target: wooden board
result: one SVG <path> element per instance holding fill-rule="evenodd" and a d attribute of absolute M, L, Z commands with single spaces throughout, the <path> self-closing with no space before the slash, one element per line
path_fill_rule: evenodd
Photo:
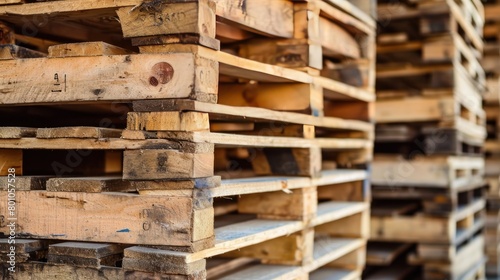
<path fill-rule="evenodd" d="M 484 159 L 476 157 L 458 157 L 448 156 L 420 157 L 414 160 L 406 160 L 401 157 L 386 155 L 375 156 L 373 165 L 372 184 L 390 186 L 421 186 L 443 188 L 457 188 L 461 186 L 474 184 L 482 181 L 482 174 L 484 174 Z"/>
<path fill-rule="evenodd" d="M 262 108 L 257 108 L 249 106 L 233 106 L 217 104 L 210 104 L 187 100 L 162 100 L 160 101 L 144 101 L 134 102 L 134 110 L 139 111 L 171 110 L 174 111 L 190 111 L 205 112 L 214 115 L 219 115 L 239 117 L 239 119 L 261 120 L 276 121 L 287 123 L 311 125 L 318 127 L 368 131 L 373 130 L 373 125 L 366 122 L 353 120 L 347 120 L 338 118 L 328 117 L 321 118 L 303 114 L 288 112 L 279 112 Z"/>
<path fill-rule="evenodd" d="M 214 153 L 210 151 L 203 153 L 186 153 L 170 150 L 158 150 L 150 149 L 148 150 L 132 150 L 124 151 L 123 174 L 123 179 L 143 179 L 147 180 L 156 179 L 181 179 L 207 177 L 213 176 Z"/>
<path fill-rule="evenodd" d="M 94 193 L 111 191 L 120 192 L 133 192 L 137 190 L 132 187 L 129 181 L 125 181 L 120 177 L 82 177 L 80 178 L 52 178 L 47 181 L 47 191 L 62 192 L 81 192 Z"/>
<path fill-rule="evenodd" d="M 49 54 L 47 55 L 50 57 L 70 57 L 81 56 L 85 57 L 90 56 L 119 55 L 130 54 L 131 52 L 125 49 L 121 48 L 102 42 L 86 42 L 82 43 L 78 43 L 62 44 L 51 46 L 48 49 Z"/>
<path fill-rule="evenodd" d="M 218 68 L 215 62 L 197 58 L 190 53 L 166 55 L 125 55 L 59 58 L 42 58 L 22 60 L 9 60 L 1 62 L 2 66 L 13 70 L 0 76 L 4 82 L 0 84 L 0 92 L 4 93 L 0 101 L 4 104 L 87 101 L 106 100 L 126 100 L 156 98 L 186 98 L 190 97 L 209 102 L 215 102 L 218 82 Z M 200 70 L 204 72 L 203 79 L 199 74 Z M 111 72 L 106 65 L 113 67 Z M 94 65 L 102 65 L 95 69 Z"/>
<path fill-rule="evenodd" d="M 120 138 L 121 134 L 121 130 L 119 129 L 106 128 L 92 127 L 62 127 L 60 128 L 38 128 L 36 134 L 36 138 L 43 138 L 47 139 L 54 138 Z"/>
<path fill-rule="evenodd" d="M 195 210 L 195 201 L 189 198 L 181 197 L 143 196 L 128 194 L 96 193 L 52 192 L 38 191 L 16 191 L 17 210 L 17 233 L 26 236 L 49 239 L 123 243 L 128 244 L 138 244 L 184 246 L 191 246 L 194 242 L 213 237 L 213 208 Z M 0 209 L 7 209 L 7 192 L 2 190 L 1 195 Z M 0 226 L 0 231 L 4 233 L 8 231 L 7 224 Z"/>

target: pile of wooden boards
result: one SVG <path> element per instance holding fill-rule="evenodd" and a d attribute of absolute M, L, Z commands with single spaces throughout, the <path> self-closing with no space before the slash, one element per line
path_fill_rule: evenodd
<path fill-rule="evenodd" d="M 281 0 L 113 1 L 73 0 L 48 2 L 8 0 L 0 2 L 1 39 L 0 56 L 0 73 L 0 211 L 0 232 L 5 236 L 0 242 L 1 277 L 19 279 L 312 279 L 359 279 L 365 263 L 366 244 L 369 231 L 369 194 L 368 173 L 372 158 L 374 133 L 375 67 L 375 23 L 369 13 L 374 8 L 369 1 L 324 0 L 296 1 Z M 7 254 L 11 251 L 9 236 L 16 238 L 16 273 L 10 274 Z M 15 207 L 7 212 L 10 189 L 15 189 Z M 15 231 L 9 228 L 8 218 L 15 219 Z"/>
<path fill-rule="evenodd" d="M 484 104 L 487 120 L 487 129 L 488 135 L 485 145 L 486 165 L 485 174 L 488 185 L 487 202 L 487 213 L 485 235 L 487 245 L 486 252 L 488 259 L 486 267 L 487 274 L 492 277 L 500 277 L 500 231 L 499 227 L 500 219 L 500 191 L 499 187 L 500 165 L 500 103 L 499 99 L 500 91 L 500 2 L 496 1 L 485 3 L 485 19 L 484 36 L 485 44 L 483 61 L 482 63 L 486 72 L 487 82 L 487 91 L 484 98 Z"/>
<path fill-rule="evenodd" d="M 379 27 L 377 40 L 376 109 L 376 128 L 375 151 L 372 173 L 371 241 L 368 247 L 368 267 L 365 273 L 367 279 L 412 279 L 422 273 L 421 279 L 483 279 L 485 272 L 484 238 L 483 233 L 485 222 L 485 197 L 483 145 L 486 135 L 486 115 L 482 105 L 482 96 L 485 90 L 486 76 L 480 63 L 484 45 L 482 38 L 484 15 L 482 2 L 476 0 L 438 1 L 419 0 L 415 1 L 379 1 L 378 6 Z"/>

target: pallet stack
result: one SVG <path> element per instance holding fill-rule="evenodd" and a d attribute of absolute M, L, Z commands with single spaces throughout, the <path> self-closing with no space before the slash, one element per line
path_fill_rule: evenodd
<path fill-rule="evenodd" d="M 487 128 L 488 136 L 485 144 L 486 166 L 485 174 L 488 185 L 487 204 L 487 215 L 485 235 L 487 245 L 486 252 L 488 259 L 486 269 L 488 276 L 495 277 L 500 277 L 500 232 L 499 228 L 500 216 L 500 191 L 499 187 L 500 165 L 500 104 L 499 100 L 500 90 L 500 3 L 494 1 L 485 3 L 485 15 L 484 38 L 485 42 L 484 55 L 482 63 L 486 73 L 487 81 L 487 91 L 484 97 L 484 104 L 487 120 Z"/>
<path fill-rule="evenodd" d="M 486 134 L 486 117 L 482 105 L 486 76 L 480 62 L 483 46 L 482 36 L 484 17 L 482 3 L 476 0 L 442 1 L 380 1 L 378 7 L 379 30 L 377 39 L 376 128 L 375 153 L 372 172 L 372 210 L 370 243 L 368 247 L 368 268 L 365 273 L 367 279 L 441 279 L 483 279 L 485 263 L 483 230 L 485 222 L 485 191 L 483 178 L 485 165 L 482 153 L 482 148 Z"/>
<path fill-rule="evenodd" d="M 370 1 L 349 2 L 344 0 L 294 2 L 286 0 L 110 1 L 78 1 L 34 2 L 9 0 L 0 5 L 1 62 L 0 85 L 0 173 L 2 181 L 0 195 L 1 232 L 5 238 L 0 241 L 3 279 L 243 279 L 359 279 L 365 262 L 366 244 L 369 231 L 369 185 L 367 181 L 373 150 L 375 23 L 367 11 L 373 8 Z M 12 249 L 8 237 L 15 238 L 16 272 L 11 274 L 8 254 Z M 8 211 L 9 192 L 15 188 L 15 207 Z M 10 217 L 15 221 L 15 231 L 10 228 Z"/>

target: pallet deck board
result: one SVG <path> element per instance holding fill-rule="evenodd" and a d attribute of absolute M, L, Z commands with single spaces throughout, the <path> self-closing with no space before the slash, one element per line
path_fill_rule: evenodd
<path fill-rule="evenodd" d="M 312 263 L 303 267 L 291 266 L 263 265 L 256 265 L 230 275 L 223 279 L 229 280 L 236 279 L 247 279 L 248 276 L 252 279 L 288 279 L 314 271 L 326 264 L 333 261 L 364 245 L 364 241 L 353 239 L 329 238 L 325 238 L 321 240 L 315 241 L 314 254 L 314 259 Z M 345 276 L 342 269 L 339 269 L 340 276 Z M 349 275 L 354 272 L 346 273 Z M 336 271 L 333 267 L 332 270 Z"/>
<path fill-rule="evenodd" d="M 373 130 L 373 125 L 366 122 L 354 120 L 349 120 L 331 117 L 317 117 L 298 113 L 278 111 L 261 108 L 250 107 L 244 106 L 244 107 L 205 103 L 189 100 L 177 101 L 161 100 L 163 101 L 143 101 L 134 103 L 134 109 L 138 111 L 147 110 L 171 110 L 194 111 L 209 113 L 215 115 L 220 115 L 236 117 L 240 119 L 278 121 L 287 123 L 311 125 L 318 127 L 354 130 L 369 131 Z"/>

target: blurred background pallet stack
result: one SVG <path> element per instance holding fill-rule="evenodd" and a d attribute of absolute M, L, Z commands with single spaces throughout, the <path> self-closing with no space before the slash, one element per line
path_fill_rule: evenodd
<path fill-rule="evenodd" d="M 194 1 L 96 1 L 72 0 L 48 2 L 7 0 L 0 3 L 0 66 L 0 93 L 0 173 L 2 182 L 0 194 L 2 279 L 124 279 L 359 279 L 365 264 L 366 244 L 369 231 L 369 172 L 373 153 L 375 82 L 375 7 L 371 1 L 204 0 Z M 10 255 L 15 254 L 15 273 L 11 274 Z M 15 238 L 15 247 L 8 241 Z"/>
<path fill-rule="evenodd" d="M 485 263 L 483 228 L 485 224 L 485 198 L 483 145 L 486 135 L 486 115 L 482 105 L 486 76 L 480 63 L 484 46 L 482 38 L 484 15 L 482 2 L 475 0 L 443 1 L 378 1 L 377 64 L 376 93 L 377 97 L 375 118 L 377 123 L 372 178 L 371 232 L 367 255 L 366 279 L 484 279 Z"/>
<path fill-rule="evenodd" d="M 487 202 L 487 216 L 485 232 L 486 244 L 486 252 L 488 259 L 486 270 L 489 277 L 500 277 L 500 265 L 499 261 L 500 253 L 500 231 L 499 227 L 500 219 L 500 191 L 499 187 L 500 165 L 500 104 L 499 100 L 500 90 L 500 3 L 497 1 L 489 1 L 485 3 L 485 15 L 484 38 L 485 43 L 482 64 L 486 73 L 487 80 L 486 92 L 484 99 L 484 104 L 487 120 L 487 138 L 485 144 L 486 167 L 485 172 L 486 180 L 488 185 Z"/>

